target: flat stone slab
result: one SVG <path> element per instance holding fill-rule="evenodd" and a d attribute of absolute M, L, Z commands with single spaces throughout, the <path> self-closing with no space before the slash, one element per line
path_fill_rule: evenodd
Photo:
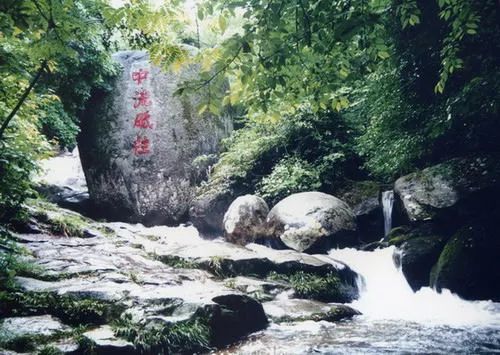
<path fill-rule="evenodd" d="M 36 335 L 51 336 L 58 332 L 66 331 L 70 330 L 70 327 L 66 326 L 58 319 L 49 315 L 42 315 L 40 316 L 17 317 L 5 318 L 0 325 L 0 338 L 7 339 L 13 339 L 28 335 Z"/>
<path fill-rule="evenodd" d="M 116 337 L 111 327 L 107 325 L 100 327 L 84 333 L 83 336 L 94 344 L 94 350 L 99 354 L 133 354 L 135 349 L 133 344 L 121 338 Z"/>
<path fill-rule="evenodd" d="M 263 303 L 265 313 L 276 323 L 289 321 L 288 322 L 312 320 L 317 321 L 328 321 L 332 322 L 351 318 L 362 313 L 348 306 L 341 304 L 324 303 L 311 300 L 281 298 L 273 301 Z"/>

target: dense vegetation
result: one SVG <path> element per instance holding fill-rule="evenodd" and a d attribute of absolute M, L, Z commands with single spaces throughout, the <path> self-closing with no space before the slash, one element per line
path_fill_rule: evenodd
<path fill-rule="evenodd" d="M 210 177 L 212 182 L 231 181 L 250 187 L 272 203 L 293 192 L 313 189 L 334 192 L 351 180 L 375 179 L 385 183 L 416 168 L 469 152 L 498 150 L 498 77 L 499 27 L 498 2 L 491 0 L 475 3 L 464 0 L 419 1 L 415 0 L 324 0 L 206 1 L 196 4 L 196 20 L 180 1 L 150 3 L 144 0 L 124 1 L 124 6 L 113 8 L 106 1 L 68 0 L 53 2 L 49 0 L 8 1 L 0 3 L 0 70 L 2 77 L 0 108 L 0 192 L 1 218 L 10 218 L 30 192 L 30 177 L 38 159 L 55 150 L 74 147 L 81 111 L 94 90 L 106 90 L 116 70 L 109 55 L 119 48 L 146 48 L 151 52 L 153 61 L 167 68 L 176 68 L 185 63 L 199 62 L 202 69 L 200 81 L 186 83 L 179 91 L 179 95 L 206 86 L 230 85 L 223 97 L 212 96 L 198 110 L 219 113 L 226 106 L 231 105 L 240 113 L 239 130 L 225 142 L 226 149 Z M 189 57 L 184 43 L 201 48 L 195 58 Z"/>

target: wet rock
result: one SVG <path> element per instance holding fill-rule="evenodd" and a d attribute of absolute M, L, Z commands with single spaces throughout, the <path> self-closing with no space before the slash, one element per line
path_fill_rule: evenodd
<path fill-rule="evenodd" d="M 304 192 L 291 195 L 283 200 L 273 207 L 268 216 L 268 223 L 273 236 L 280 239 L 287 246 L 297 251 L 310 253 L 325 252 L 335 246 L 351 246 L 359 243 L 357 238 L 355 217 L 352 211 L 346 203 L 333 196 L 319 192 Z"/>
<path fill-rule="evenodd" d="M 311 300 L 297 299 L 281 299 L 269 302 L 263 303 L 264 310 L 269 317 L 276 323 L 285 322 L 305 321 L 309 320 L 334 322 L 344 319 L 349 319 L 356 315 L 362 314 L 360 312 L 348 306 L 340 304 L 329 304 Z"/>
<path fill-rule="evenodd" d="M 234 189 L 233 184 L 229 181 L 222 181 L 212 185 L 217 186 L 211 188 L 203 185 L 199 190 L 191 205 L 189 213 L 189 219 L 204 237 L 213 238 L 222 236 L 224 232 L 224 226 L 223 219 L 231 203 L 239 194 Z"/>
<path fill-rule="evenodd" d="M 500 212 L 491 216 L 470 223 L 461 229 L 448 241 L 431 273 L 431 286 L 441 289 L 446 288 L 466 299 L 477 300 L 489 300 L 500 301 L 500 259 L 498 253 L 500 249 L 500 238 L 497 221 L 500 217 Z"/>
<path fill-rule="evenodd" d="M 232 278 L 225 280 L 225 285 L 230 288 L 238 290 L 255 298 L 261 300 L 272 300 L 279 294 L 286 291 L 291 290 L 291 285 L 284 282 L 264 280 L 250 277 L 238 276 L 239 277 Z"/>
<path fill-rule="evenodd" d="M 47 344 L 46 346 L 50 348 L 54 348 L 58 351 L 63 354 L 68 354 L 76 355 L 80 353 L 81 353 L 80 345 L 75 339 L 71 338 L 66 338 L 68 339 L 62 339 L 52 343 Z"/>
<path fill-rule="evenodd" d="M 500 158 L 493 156 L 477 156 L 479 157 L 457 158 L 399 178 L 395 183 L 395 192 L 409 221 L 414 222 L 431 220 L 450 221 L 462 220 L 474 216 L 478 216 L 496 206 L 500 192 Z"/>
<path fill-rule="evenodd" d="M 223 295 L 212 298 L 219 307 L 212 309 L 212 313 L 210 317 L 210 322 L 212 330 L 212 339 L 213 345 L 219 347 L 227 345 L 244 336 L 256 331 L 264 329 L 267 325 L 268 321 L 263 308 L 261 304 L 255 300 L 247 296 L 241 295 Z"/>
<path fill-rule="evenodd" d="M 394 257 L 396 264 L 401 266 L 404 276 L 414 291 L 416 291 L 422 287 L 427 287 L 430 283 L 430 273 L 432 268 L 437 261 L 446 241 L 446 237 L 438 235 L 430 230 L 421 229 L 409 232 L 408 237 L 395 252 Z"/>
<path fill-rule="evenodd" d="M 367 243 L 380 240 L 384 234 L 383 210 L 380 200 L 380 196 L 381 188 L 379 184 L 373 181 L 359 181 L 353 183 L 349 186 L 339 193 L 339 197 L 351 207 L 353 212 L 356 217 L 356 221 L 360 238 L 363 243 Z"/>
<path fill-rule="evenodd" d="M 113 219 L 144 223 L 148 225 L 161 224 L 176 224 L 186 219 L 190 203 L 193 198 L 196 168 L 192 163 L 199 155 L 217 153 L 219 146 L 219 141 L 232 130 L 232 121 L 226 114 L 216 118 L 209 114 L 198 115 L 198 107 L 207 91 L 203 91 L 185 96 L 173 95 L 181 82 L 198 77 L 198 68 L 194 66 L 185 67 L 179 74 L 162 71 L 151 63 L 147 52 L 135 51 L 117 52 L 112 58 L 121 66 L 121 73 L 112 84 L 114 88 L 109 92 L 97 92 L 89 101 L 82 119 L 82 129 L 78 141 L 82 163 L 87 180 L 91 200 L 103 215 Z"/>
<path fill-rule="evenodd" d="M 90 341 L 92 345 L 93 353 L 100 355 L 120 355 L 135 354 L 136 352 L 133 344 L 121 338 L 116 337 L 111 327 L 107 325 L 101 327 L 84 333 L 83 337 Z"/>
<path fill-rule="evenodd" d="M 266 202 L 260 197 L 253 195 L 245 195 L 237 198 L 232 202 L 224 216 L 224 221 L 225 239 L 233 243 L 243 245 L 250 243 L 261 237 L 265 237 L 268 233 L 266 220 L 269 210 Z"/>
<path fill-rule="evenodd" d="M 14 354 L 25 352 L 33 353 L 31 352 L 38 348 L 43 348 L 42 344 L 51 337 L 62 335 L 64 332 L 68 332 L 72 329 L 64 324 L 58 319 L 49 315 L 41 315 L 39 316 L 31 316 L 6 318 L 0 321 L 0 353 L 5 354 L 1 348 L 3 346 L 16 351 L 12 353 Z"/>
<path fill-rule="evenodd" d="M 0 327 L 0 333 L 3 339 L 11 340 L 20 337 L 34 335 L 50 336 L 56 334 L 56 333 L 70 330 L 70 328 L 62 323 L 59 319 L 55 318 L 50 315 L 41 315 L 39 316 L 17 317 L 6 318 L 2 320 Z"/>

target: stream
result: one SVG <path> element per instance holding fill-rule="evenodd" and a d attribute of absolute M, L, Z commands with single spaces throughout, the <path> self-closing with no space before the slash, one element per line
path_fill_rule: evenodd
<path fill-rule="evenodd" d="M 369 252 L 352 249 L 335 249 L 330 251 L 330 256 L 347 264 L 363 277 L 357 280 L 361 290 L 360 298 L 350 305 L 363 313 L 353 319 L 334 323 L 309 321 L 290 324 L 272 325 L 267 329 L 253 336 L 221 354 L 303 354 L 307 353 L 334 354 L 421 353 L 427 354 L 478 353 L 500 353 L 500 304 L 488 301 L 465 301 L 445 289 L 441 294 L 429 288 L 423 288 L 414 293 L 406 281 L 402 272 L 395 267 L 392 256 L 396 248 L 392 247 Z"/>
<path fill-rule="evenodd" d="M 440 353 L 444 354 L 457 353 L 500 353 L 500 304 L 489 301 L 466 301 L 446 290 L 440 293 L 427 287 L 413 293 L 401 270 L 394 265 L 393 254 L 399 252 L 393 247 L 371 251 L 363 251 L 352 249 L 332 249 L 328 256 L 345 263 L 360 275 L 357 281 L 360 289 L 360 297 L 350 305 L 363 314 L 352 319 L 334 323 L 309 321 L 292 323 L 272 324 L 266 329 L 252 335 L 227 349 L 218 351 L 217 354 L 333 354 L 422 353 L 429 354 Z M 48 183 L 68 186 L 80 191 L 85 189 L 84 177 L 79 164 L 78 152 L 76 150 L 71 154 L 51 159 L 45 163 L 45 175 L 43 180 Z M 385 224 L 386 232 L 391 226 L 390 216 L 392 211 L 393 195 L 392 191 L 383 195 Z M 168 228 L 168 234 L 175 238 L 182 238 L 185 242 L 189 235 L 185 235 L 186 227 Z M 155 227 L 161 235 L 166 227 Z M 196 244 L 198 239 L 191 241 Z"/>

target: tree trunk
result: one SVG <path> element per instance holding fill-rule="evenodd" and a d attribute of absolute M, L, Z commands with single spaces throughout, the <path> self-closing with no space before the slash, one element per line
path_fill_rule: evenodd
<path fill-rule="evenodd" d="M 47 61 L 44 61 L 38 70 L 35 76 L 32 80 L 28 88 L 24 92 L 17 104 L 11 112 L 3 122 L 0 128 L 0 141 L 2 140 L 4 133 L 10 122 L 15 116 L 18 111 L 40 78 L 47 65 Z"/>

